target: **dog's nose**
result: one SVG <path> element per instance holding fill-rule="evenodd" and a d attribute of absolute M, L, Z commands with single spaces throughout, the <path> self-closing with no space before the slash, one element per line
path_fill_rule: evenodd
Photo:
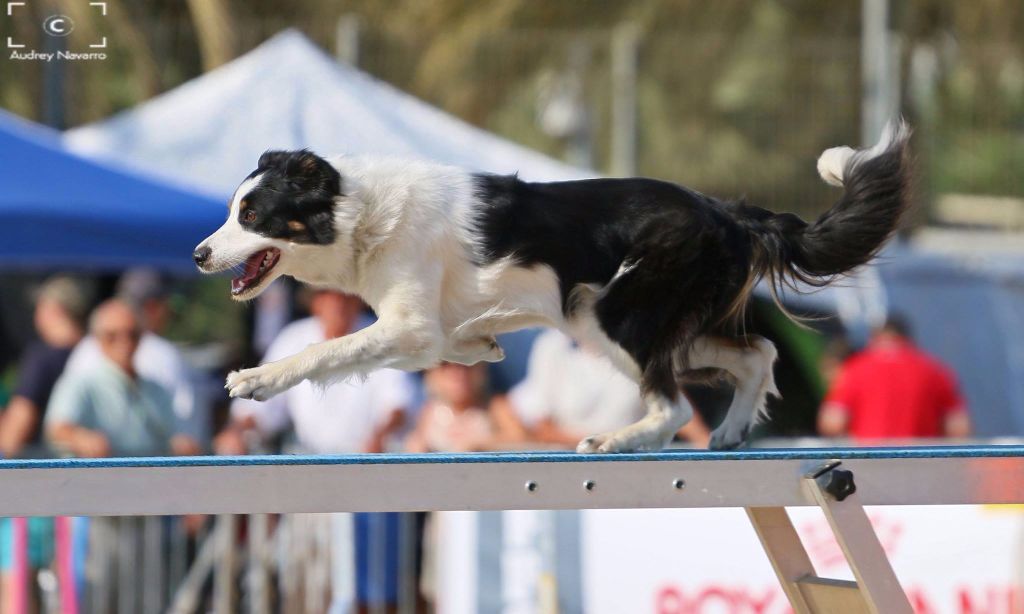
<path fill-rule="evenodd" d="M 193 253 L 193 258 L 195 262 L 198 266 L 202 266 L 209 258 L 212 252 L 211 248 L 203 246 L 196 249 Z"/>

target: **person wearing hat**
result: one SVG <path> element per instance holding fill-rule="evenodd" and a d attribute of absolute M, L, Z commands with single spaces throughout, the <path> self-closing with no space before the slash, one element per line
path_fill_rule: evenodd
<path fill-rule="evenodd" d="M 90 301 L 88 294 L 79 283 L 64 275 L 48 279 L 37 291 L 34 315 L 34 325 L 39 338 L 27 347 L 19 364 L 17 382 L 10 401 L 0 417 L 0 453 L 6 458 L 17 457 L 28 447 L 41 444 L 43 416 L 55 383 L 61 374 L 76 344 L 82 339 Z"/>

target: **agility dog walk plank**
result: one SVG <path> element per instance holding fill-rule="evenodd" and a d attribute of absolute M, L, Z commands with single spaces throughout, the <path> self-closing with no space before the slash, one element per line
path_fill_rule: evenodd
<path fill-rule="evenodd" d="M 286 456 L 11 460 L 0 463 L 0 516 L 234 514 L 369 511 L 734 507 L 744 507 L 796 613 L 839 612 L 910 613 L 909 603 L 864 512 L 863 505 L 1001 504 L 1024 502 L 1024 446 L 941 446 L 905 448 L 753 449 L 725 452 L 686 450 L 625 454 L 581 454 L 557 452 L 464 454 Z M 822 508 L 858 582 L 818 578 L 784 508 L 814 504 Z"/>
<path fill-rule="evenodd" d="M 800 478 L 825 462 L 836 461 L 856 475 L 859 501 L 864 505 L 1024 503 L 1024 446 L 960 446 L 956 447 L 825 449 L 754 449 L 726 452 L 682 450 L 615 455 L 554 452 L 412 455 L 267 456 L 21 460 L 0 461 L 0 515 L 169 515 L 191 513 L 258 513 L 382 511 L 809 506 Z"/>

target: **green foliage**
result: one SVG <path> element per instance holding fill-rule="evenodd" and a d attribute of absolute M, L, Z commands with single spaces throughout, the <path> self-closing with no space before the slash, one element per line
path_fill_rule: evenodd
<path fill-rule="evenodd" d="M 349 14 L 361 19 L 360 67 L 475 124 L 556 156 L 564 156 L 569 144 L 544 133 L 537 122 L 538 100 L 546 82 L 574 71 L 582 80 L 595 164 L 600 170 L 608 165 L 611 113 L 610 44 L 613 28 L 629 20 L 641 29 L 637 90 L 640 173 L 684 182 L 717 194 L 747 197 L 760 204 L 816 216 L 836 195 L 817 181 L 813 158 L 825 147 L 859 142 L 860 60 L 860 4 L 809 0 L 580 0 L 548 2 L 533 0 L 214 0 L 229 19 L 215 23 L 192 2 L 111 0 L 108 20 L 95 19 L 75 0 L 52 0 L 52 4 L 31 2 L 32 21 L 0 21 L 0 33 L 39 39 L 35 21 L 54 6 L 76 15 L 76 35 L 108 34 L 110 40 L 109 61 L 68 63 L 65 113 L 70 125 L 95 121 L 199 75 L 203 64 L 201 37 L 224 34 L 239 55 L 285 27 L 297 27 L 329 51 L 334 49 L 338 19 Z M 1020 172 L 1024 116 L 1024 4 L 1017 0 L 960 3 L 953 0 L 912 0 L 892 5 L 892 28 L 899 34 L 904 108 L 917 127 L 925 196 L 943 191 L 1024 195 L 1024 181 Z M 4 60 L 0 105 L 37 120 L 42 117 L 42 64 Z M 934 58 L 935 70 L 922 78 L 920 58 Z"/>
<path fill-rule="evenodd" d="M 236 347 L 239 340 L 247 338 L 246 315 L 247 306 L 232 300 L 228 289 L 229 285 L 225 276 L 192 278 L 184 285 L 182 291 L 174 295 L 171 300 L 171 307 L 173 314 L 166 332 L 167 337 L 175 341 L 190 343 L 224 343 L 238 351 L 244 349 Z"/>

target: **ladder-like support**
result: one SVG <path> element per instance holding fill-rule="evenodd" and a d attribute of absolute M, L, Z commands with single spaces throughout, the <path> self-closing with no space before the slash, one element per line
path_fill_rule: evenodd
<path fill-rule="evenodd" d="M 912 614 L 913 610 L 902 588 L 857 496 L 852 473 L 838 468 L 839 462 L 831 462 L 804 476 L 802 487 L 809 501 L 821 507 L 855 577 L 855 582 L 822 578 L 817 575 L 784 507 L 747 507 L 747 513 L 787 596 L 796 614 L 816 614 L 829 613 Z"/>

